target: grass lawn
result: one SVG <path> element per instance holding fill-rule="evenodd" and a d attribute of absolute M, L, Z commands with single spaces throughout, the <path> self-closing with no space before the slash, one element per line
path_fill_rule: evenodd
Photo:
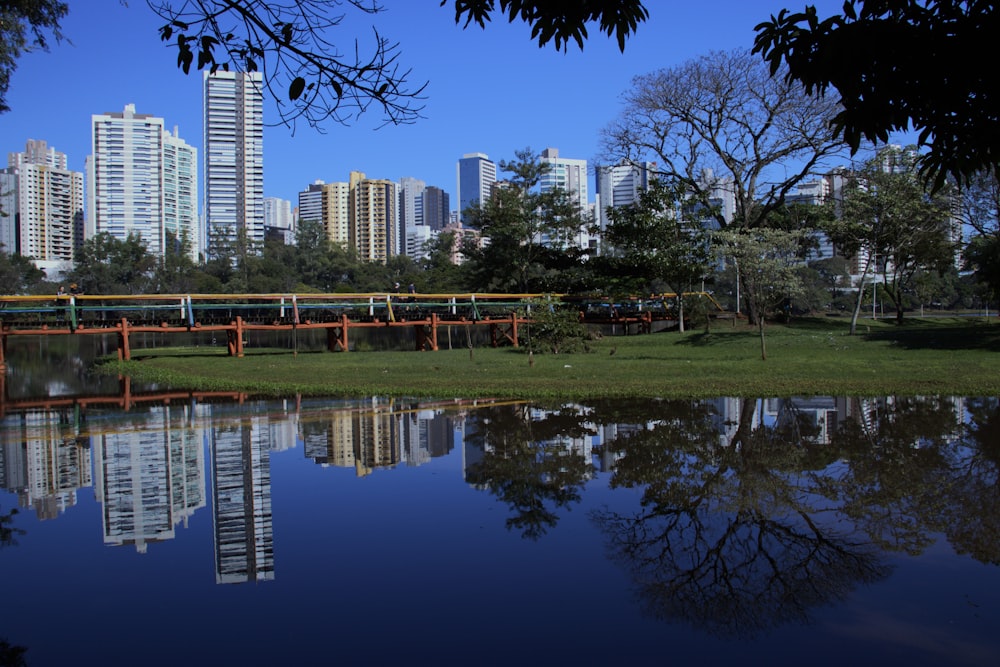
<path fill-rule="evenodd" d="M 176 388 L 239 391 L 268 396 L 315 395 L 351 397 L 377 395 L 449 398 L 559 398 L 636 397 L 699 398 L 723 396 L 857 395 L 862 396 L 938 394 L 976 396 L 1000 395 L 1000 324 L 969 318 L 911 319 L 900 327 L 889 321 L 861 321 L 858 336 L 849 336 L 847 318 L 814 318 L 766 327 L 767 361 L 762 360 L 757 330 L 744 324 L 716 324 L 710 332 L 674 332 L 601 338 L 592 342 L 590 353 L 528 355 L 524 348 L 464 348 L 434 352 L 390 351 L 340 353 L 250 349 L 243 358 L 228 358 L 224 348 L 133 350 L 133 361 L 104 363 L 104 372 L 121 372 L 141 381 L 152 381 Z"/>

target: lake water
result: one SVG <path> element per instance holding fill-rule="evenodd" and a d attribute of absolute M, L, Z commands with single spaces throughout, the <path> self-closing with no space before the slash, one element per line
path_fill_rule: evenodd
<path fill-rule="evenodd" d="M 570 403 L 295 399 L 259 401 L 240 396 L 176 394 L 109 381 L 99 386 L 71 363 L 62 369 L 92 390 L 80 393 L 71 378 L 43 383 L 38 393 L 12 368 L 0 419 L 0 567 L 3 571 L 0 665 L 20 654 L 28 665 L 213 665 L 810 664 L 1000 665 L 1000 406 L 996 398 L 836 398 Z"/>

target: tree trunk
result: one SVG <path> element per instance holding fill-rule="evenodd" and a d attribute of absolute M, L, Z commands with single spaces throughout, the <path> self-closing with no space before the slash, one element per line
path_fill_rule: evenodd
<path fill-rule="evenodd" d="M 758 324 L 760 339 L 761 352 L 761 356 L 762 360 L 766 361 L 766 348 L 765 343 L 764 324 L 764 320 L 762 316 L 758 320 Z"/>
<path fill-rule="evenodd" d="M 869 269 L 872 264 L 870 255 L 865 264 L 860 280 L 857 293 L 857 297 L 852 315 L 849 335 L 856 335 L 857 324 L 863 300 L 864 292 L 864 281 L 868 274 Z"/>
<path fill-rule="evenodd" d="M 683 296 L 679 293 L 677 297 L 678 304 L 679 332 L 683 333 L 685 332 L 684 319 Z"/>

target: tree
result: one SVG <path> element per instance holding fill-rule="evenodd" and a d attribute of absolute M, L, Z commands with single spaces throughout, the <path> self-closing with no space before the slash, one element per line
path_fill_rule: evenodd
<path fill-rule="evenodd" d="M 712 257 L 707 234 L 703 227 L 705 212 L 691 207 L 683 186 L 677 183 L 670 185 L 658 179 L 653 181 L 649 189 L 640 193 L 638 202 L 625 206 L 608 208 L 610 223 L 606 231 L 606 240 L 611 250 L 621 261 L 618 265 L 620 269 L 650 281 L 661 280 L 677 295 L 679 330 L 684 332 L 684 305 L 683 292 L 690 290 L 692 284 L 703 279 L 710 269 Z"/>
<path fill-rule="evenodd" d="M 1000 291 L 1000 183 L 997 172 L 977 174 L 959 188 L 957 216 L 961 223 L 974 230 L 975 234 L 971 239 L 964 252 L 966 267 L 974 271 L 977 279 L 995 293 Z"/>
<path fill-rule="evenodd" d="M 728 52 L 713 52 L 678 66 L 635 77 L 631 89 L 623 95 L 624 109 L 619 119 L 604 129 L 602 141 L 609 162 L 655 160 L 661 178 L 684 186 L 688 195 L 713 214 L 717 226 L 751 229 L 763 225 L 773 212 L 784 206 L 786 196 L 808 175 L 823 167 L 825 160 L 841 151 L 843 143 L 834 137 L 830 122 L 840 107 L 831 101 L 807 95 L 798 83 L 770 77 L 766 65 L 745 49 Z"/>
<path fill-rule="evenodd" d="M 140 235 L 131 234 L 123 241 L 116 238 L 107 232 L 100 232 L 84 242 L 75 254 L 75 265 L 72 271 L 68 274 L 67 279 L 78 284 L 82 292 L 93 294 L 144 294 L 151 288 L 151 279 L 157 263 L 156 258 L 149 253 Z"/>
<path fill-rule="evenodd" d="M 764 321 L 767 313 L 786 304 L 801 291 L 801 278 L 796 269 L 802 263 L 799 254 L 802 244 L 802 233 L 771 229 L 761 228 L 752 230 L 727 230 L 714 233 L 715 246 L 719 255 L 737 265 L 743 292 L 755 317 L 759 332 L 762 361 L 767 359 L 764 330 Z"/>
<path fill-rule="evenodd" d="M 753 51 L 762 55 L 774 73 L 787 82 L 802 83 L 807 91 L 822 95 L 835 88 L 843 109 L 833 118 L 835 130 L 857 151 L 863 139 L 885 143 L 893 131 L 919 130 L 919 146 L 929 148 L 920 161 L 923 173 L 939 189 L 949 175 L 962 182 L 980 171 L 996 172 L 1000 151 L 1000 81 L 992 64 L 994 45 L 982 36 L 1000 32 L 1000 15 L 996 3 L 977 0 L 845 0 L 842 14 L 821 20 L 813 6 L 791 14 L 786 9 L 755 27 L 757 34 Z"/>
<path fill-rule="evenodd" d="M 883 283 L 895 303 L 898 322 L 902 322 L 904 309 L 903 294 L 917 270 L 924 268 L 935 268 L 943 271 L 954 258 L 954 250 L 948 235 L 948 201 L 943 195 L 929 196 L 918 174 L 916 150 L 891 147 L 882 150 L 848 178 L 843 191 L 842 218 L 829 224 L 828 233 L 844 255 L 861 255 L 863 265 L 851 325 L 851 335 L 855 333 L 867 276 L 878 267 L 883 267 Z"/>
<path fill-rule="evenodd" d="M 28 292 L 46 278 L 45 272 L 37 268 L 30 258 L 26 258 L 18 254 L 8 254 L 0 249 L 0 285 L 4 285 L 0 290 L 9 294 L 19 294 Z"/>
<path fill-rule="evenodd" d="M 355 36 L 352 48 L 342 49 L 343 40 L 333 35 L 346 19 L 345 6 L 372 16 L 385 9 L 373 0 L 196 0 L 146 0 L 148 5 L 165 23 L 160 29 L 160 38 L 176 47 L 178 66 L 187 74 L 191 69 L 257 71 L 263 73 L 263 87 L 277 101 L 283 122 L 293 125 L 300 117 L 314 127 L 329 119 L 344 124 L 373 107 L 380 109 L 387 123 L 410 124 L 420 117 L 422 94 L 426 84 L 410 86 L 411 71 L 399 65 L 399 44 L 386 38 L 373 26 L 371 44 L 363 45 Z M 640 0 L 589 0 L 557 6 L 536 0 L 455 0 L 455 22 L 483 26 L 497 14 L 527 23 L 541 47 L 552 41 L 559 50 L 573 40 L 582 48 L 589 23 L 597 22 L 602 32 L 616 36 L 620 48 L 648 15 Z"/>
<path fill-rule="evenodd" d="M 36 49 L 47 50 L 50 37 L 59 42 L 63 37 L 60 31 L 60 22 L 68 12 L 67 4 L 58 0 L 5 0 L 0 6 L 0 114 L 10 110 L 6 102 L 11 77 L 17 66 L 17 61 L 23 54 Z"/>
<path fill-rule="evenodd" d="M 564 287 L 562 267 L 555 265 L 555 261 L 572 243 L 573 236 L 585 225 L 582 213 L 565 191 L 557 188 L 543 192 L 538 191 L 538 183 L 550 165 L 540 162 L 530 148 L 515 152 L 515 161 L 500 161 L 500 169 L 512 173 L 512 178 L 497 187 L 492 197 L 480 207 L 471 207 L 466 211 L 471 227 L 479 229 L 483 237 L 490 240 L 481 247 L 465 246 L 462 251 L 469 259 L 476 288 L 494 291 L 561 291 Z"/>
<path fill-rule="evenodd" d="M 186 231 L 179 237 L 167 230 L 165 237 L 165 247 L 163 256 L 159 258 L 153 278 L 153 289 L 157 292 L 166 294 L 173 293 L 188 293 L 196 290 L 198 268 L 191 257 L 191 243 Z"/>

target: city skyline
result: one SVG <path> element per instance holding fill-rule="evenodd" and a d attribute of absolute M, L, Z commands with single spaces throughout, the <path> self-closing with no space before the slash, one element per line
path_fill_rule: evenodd
<path fill-rule="evenodd" d="M 565 53 L 535 46 L 527 26 L 497 21 L 483 30 L 471 25 L 466 31 L 455 25 L 450 7 L 386 1 L 387 11 L 374 17 L 350 17 L 345 36 L 363 41 L 373 23 L 386 38 L 400 43 L 400 64 L 412 70 L 409 80 L 415 85 L 428 81 L 422 119 L 412 125 L 380 127 L 383 119 L 371 112 L 350 127 L 328 124 L 322 128 L 272 126 L 279 119 L 273 100 L 264 101 L 264 196 L 295 201 L 298 193 L 317 180 L 345 181 L 351 171 L 362 171 L 372 178 L 400 181 L 404 176 L 419 179 L 452 195 L 452 207 L 457 209 L 456 162 L 466 153 L 481 152 L 497 163 L 513 159 L 515 151 L 528 147 L 537 153 L 552 146 L 567 158 L 588 161 L 591 180 L 599 159 L 599 133 L 620 111 L 619 95 L 629 87 L 632 76 L 675 65 L 711 51 L 751 46 L 754 26 L 789 3 L 770 0 L 752 3 L 728 1 L 707 6 L 650 7 L 650 16 L 620 54 L 614 41 L 594 29 L 581 52 L 573 46 Z M 18 150 L 29 139 L 42 140 L 67 155 L 70 169 L 82 172 L 89 149 L 90 115 L 114 112 L 134 103 L 137 112 L 160 117 L 203 154 L 200 72 L 185 76 L 176 68 L 173 53 L 157 36 L 160 20 L 143 6 L 124 7 L 114 0 L 100 0 L 108 7 L 72 0 L 63 31 L 71 42 L 23 56 L 12 79 L 9 101 L 12 111 L 0 116 L 8 151 Z M 72 104 L 53 103 L 48 82 L 57 80 Z M 818 2 L 821 15 L 839 10 L 839 1 Z"/>

